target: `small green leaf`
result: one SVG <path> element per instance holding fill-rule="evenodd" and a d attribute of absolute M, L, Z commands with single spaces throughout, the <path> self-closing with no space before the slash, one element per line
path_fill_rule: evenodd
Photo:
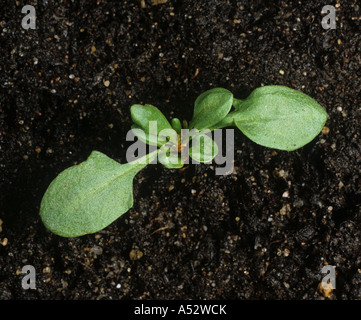
<path fill-rule="evenodd" d="M 219 122 L 227 115 L 230 110 L 232 106 L 233 100 L 233 94 L 229 90 L 222 88 L 215 88 L 202 93 L 196 100 L 194 106 L 194 112 L 193 117 L 190 123 L 190 129 L 194 128 L 200 130 L 207 128 L 209 128 L 213 125 Z"/>
<path fill-rule="evenodd" d="M 56 177 L 49 186 L 43 197 L 40 208 L 40 215 L 44 224 L 49 230 L 58 235 L 65 237 L 75 237 L 99 231 L 107 226 L 120 216 L 131 208 L 133 204 L 133 179 L 137 173 L 148 164 L 150 158 L 156 156 L 155 152 L 133 162 L 125 164 L 120 164 L 101 153 L 97 151 L 93 151 L 86 161 L 65 170 Z"/>
<path fill-rule="evenodd" d="M 163 151 L 159 152 L 159 159 L 158 157 L 159 162 L 167 168 L 170 169 L 178 169 L 183 167 L 184 165 L 184 163 L 177 153 L 173 153 L 169 150 L 165 152 Z M 162 149 L 164 147 L 163 145 Z"/>
<path fill-rule="evenodd" d="M 328 116 L 324 108 L 313 99 L 306 94 L 290 88 L 282 86 L 266 86 L 255 89 L 246 100 L 243 101 L 242 108 L 236 110 L 228 115 L 224 122 L 229 124 L 229 120 L 233 120 L 236 126 L 251 140 L 260 145 L 272 148 L 291 151 L 300 148 L 314 139 L 320 132 L 324 126 Z"/>
<path fill-rule="evenodd" d="M 183 161 L 179 158 L 178 161 L 179 162 L 175 164 L 171 163 L 161 163 L 168 169 L 179 169 L 183 167 L 184 165 Z"/>
<path fill-rule="evenodd" d="M 147 144 L 160 147 L 166 143 L 166 141 L 158 140 L 158 136 L 153 134 L 147 133 L 137 125 L 133 124 L 131 127 L 132 130 L 134 134 L 138 139 Z"/>
<path fill-rule="evenodd" d="M 192 159 L 198 162 L 202 163 L 206 163 L 211 162 L 218 153 L 218 147 L 214 140 L 210 137 L 204 133 L 200 132 L 200 133 L 194 136 L 192 136 L 191 145 L 189 148 L 189 154 Z M 209 132 L 209 130 L 206 131 Z"/>
<path fill-rule="evenodd" d="M 235 109 L 239 109 L 241 107 L 244 100 L 233 98 L 233 106 Z"/>
<path fill-rule="evenodd" d="M 180 168 L 184 166 L 184 162 L 182 160 L 180 156 L 180 150 L 178 150 L 178 144 L 177 137 L 179 136 L 176 136 L 160 148 L 158 154 L 158 161 L 162 164 L 167 168 L 172 169 Z"/>
<path fill-rule="evenodd" d="M 179 134 L 181 133 L 182 126 L 181 121 L 177 118 L 173 118 L 171 122 L 171 124 L 174 130 Z"/>
<path fill-rule="evenodd" d="M 159 132 L 164 129 L 172 129 L 172 126 L 166 118 L 159 109 L 154 106 L 148 104 L 144 105 L 134 104 L 136 105 L 132 105 L 130 110 L 132 119 L 135 124 L 147 134 L 155 136 L 158 136 Z M 157 145 L 159 144 L 154 142 L 154 136 L 153 138 L 149 138 L 149 142 L 153 145 Z"/>

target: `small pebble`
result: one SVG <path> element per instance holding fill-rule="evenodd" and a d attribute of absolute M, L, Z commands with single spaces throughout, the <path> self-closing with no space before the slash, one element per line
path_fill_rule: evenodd
<path fill-rule="evenodd" d="M 281 208 L 280 213 L 281 215 L 285 215 L 289 213 L 290 211 L 290 206 L 291 205 L 287 204 L 285 205 Z"/>
<path fill-rule="evenodd" d="M 43 268 L 43 273 L 50 273 L 51 272 L 51 268 L 49 266 L 45 266 L 47 267 Z"/>
<path fill-rule="evenodd" d="M 8 239 L 6 238 L 4 238 L 1 243 L 1 245 L 5 247 L 8 243 Z"/>
<path fill-rule="evenodd" d="M 290 250 L 289 249 L 285 249 L 283 253 L 284 257 L 288 257 L 290 253 Z"/>
<path fill-rule="evenodd" d="M 132 250 L 131 250 L 129 254 L 130 260 L 134 261 L 137 260 L 141 259 L 143 256 L 143 252 L 139 250 L 134 249 Z"/>
<path fill-rule="evenodd" d="M 327 134 L 331 131 L 330 130 L 329 128 L 325 126 L 324 128 L 323 126 L 322 133 L 326 135 Z"/>
<path fill-rule="evenodd" d="M 90 249 L 90 253 L 91 252 L 98 256 L 99 254 L 100 256 L 103 252 L 103 251 L 102 247 L 95 245 Z"/>

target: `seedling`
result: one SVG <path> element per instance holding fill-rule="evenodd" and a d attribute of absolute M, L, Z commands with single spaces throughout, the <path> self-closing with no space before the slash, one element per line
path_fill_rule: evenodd
<path fill-rule="evenodd" d="M 193 117 L 189 124 L 176 118 L 169 122 L 159 109 L 151 105 L 132 105 L 131 116 L 134 123 L 132 129 L 135 135 L 142 141 L 153 147 L 154 151 L 126 164 L 120 164 L 98 151 L 93 151 L 86 161 L 64 170 L 52 181 L 45 193 L 40 206 L 40 216 L 46 228 L 58 235 L 65 237 L 75 237 L 97 232 L 109 225 L 133 206 L 133 180 L 137 173 L 148 164 L 157 160 L 166 167 L 171 169 L 183 167 L 185 160 L 184 153 L 199 162 L 204 163 L 212 161 L 218 152 L 217 144 L 206 132 L 227 127 L 236 127 L 246 136 L 257 144 L 271 148 L 289 151 L 296 150 L 313 140 L 323 128 L 328 116 L 326 112 L 315 100 L 303 93 L 283 86 L 266 86 L 255 89 L 245 100 L 236 99 L 230 91 L 222 88 L 211 89 L 201 94 L 195 101 Z M 184 129 L 189 129 L 184 135 Z"/>

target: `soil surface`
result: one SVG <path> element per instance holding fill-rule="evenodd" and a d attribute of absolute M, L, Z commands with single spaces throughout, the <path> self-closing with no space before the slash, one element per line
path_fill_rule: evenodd
<path fill-rule="evenodd" d="M 325 30 L 321 25 L 323 1 L 242 1 L 226 0 L 110 1 L 96 0 L 25 1 L 1 0 L 0 25 L 0 299 L 304 299 L 361 299 L 361 152 L 360 143 L 361 121 L 361 63 L 360 6 L 358 0 L 336 1 L 336 29 Z M 92 150 L 98 150 L 123 163 L 129 142 L 124 139 L 131 125 L 129 107 L 136 102 L 154 104 L 169 118 L 191 119 L 194 101 L 200 93 L 214 87 L 223 87 L 232 91 L 237 98 L 244 98 L 257 87 L 272 84 L 284 85 L 302 91 L 317 100 L 328 112 L 329 118 L 322 133 L 308 145 L 291 153 L 260 147 L 235 130 L 235 166 L 232 174 L 221 176 L 215 175 L 215 165 L 189 165 L 180 170 L 169 170 L 160 165 L 150 165 L 135 176 L 133 208 L 101 232 L 77 238 L 62 238 L 47 231 L 39 218 L 39 205 L 49 183 L 64 169 L 87 158 Z M 320 290 L 321 268 L 327 264 L 336 267 L 336 290 Z M 36 8 L 36 29 L 23 30 L 21 22 L 25 15 L 20 11 L 28 3 Z M 22 267 L 32 264 L 36 271 L 36 290 L 22 288 Z"/>

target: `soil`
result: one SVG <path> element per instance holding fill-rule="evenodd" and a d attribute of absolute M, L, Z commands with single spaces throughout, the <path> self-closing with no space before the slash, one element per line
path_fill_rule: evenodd
<path fill-rule="evenodd" d="M 361 62 L 360 7 L 357 0 L 336 1 L 336 29 L 326 30 L 321 26 L 323 1 L 236 1 L 232 0 L 140 1 L 20 1 L 3 0 L 0 22 L 0 299 L 114 299 L 290 299 L 305 300 L 361 298 L 361 152 L 360 143 L 361 121 Z M 170 170 L 158 165 L 150 165 L 135 176 L 133 208 L 101 232 L 77 238 L 62 238 L 47 231 L 39 218 L 39 205 L 49 183 L 64 169 L 87 158 L 92 150 L 98 150 L 123 163 L 129 142 L 124 139 L 131 125 L 129 109 L 133 103 L 149 103 L 158 107 L 169 118 L 191 119 L 194 101 L 200 93 L 213 87 L 226 87 L 239 98 L 244 98 L 257 87 L 272 84 L 284 85 L 305 92 L 326 108 L 329 118 L 322 133 L 308 145 L 293 152 L 275 151 L 257 145 L 235 130 L 235 167 L 232 174 L 221 176 L 215 175 L 215 165 L 189 165 L 180 170 Z M 328 265 L 336 267 L 336 290 L 320 291 L 321 267 Z M 36 8 L 36 29 L 23 29 L 21 8 L 30 3 Z M 24 265 L 33 265 L 36 271 L 36 290 L 24 290 L 21 285 Z"/>

